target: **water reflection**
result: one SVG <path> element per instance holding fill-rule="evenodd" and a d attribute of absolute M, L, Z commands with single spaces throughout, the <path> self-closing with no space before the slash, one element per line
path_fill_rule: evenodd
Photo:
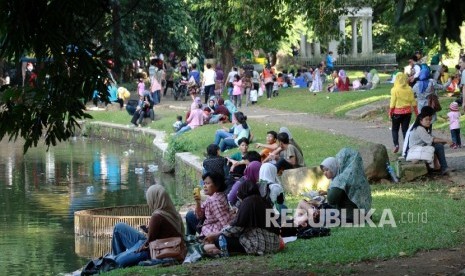
<path fill-rule="evenodd" d="M 102 248 L 108 241 L 91 241 L 90 245 L 83 242 L 90 240 L 85 238 L 75 238 L 73 217 L 74 211 L 86 209 L 112 206 L 145 204 L 144 195 L 152 175 L 167 188 L 176 203 L 182 201 L 183 191 L 181 186 L 175 185 L 171 175 L 147 172 L 148 165 L 154 165 L 154 154 L 150 150 L 111 143 L 107 141 L 89 141 L 77 138 L 76 141 L 64 143 L 52 148 L 47 153 L 45 145 L 30 149 L 26 155 L 22 155 L 22 144 L 0 141 L 0 222 L 0 249 L 3 254 L 0 260 L 0 275 L 56 275 L 60 273 L 72 271 L 83 266 L 90 256 L 96 252 L 94 248 Z M 145 173 L 135 174 L 135 168 L 144 168 Z M 134 150 L 132 154 L 123 154 L 130 148 Z"/>

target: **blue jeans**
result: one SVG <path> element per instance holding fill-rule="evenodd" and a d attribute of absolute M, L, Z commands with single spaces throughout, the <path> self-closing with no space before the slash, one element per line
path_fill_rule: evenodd
<path fill-rule="evenodd" d="M 435 154 L 438 159 L 439 163 L 441 167 L 441 172 L 445 172 L 446 171 L 448 167 L 445 155 L 444 144 L 434 143 L 432 145 L 435 149 Z"/>
<path fill-rule="evenodd" d="M 187 126 L 182 127 L 181 129 L 176 132 L 176 136 L 180 135 L 181 134 L 190 130 L 191 130 L 191 127 L 187 125 Z"/>
<path fill-rule="evenodd" d="M 194 211 L 188 211 L 186 214 L 186 229 L 187 235 L 196 235 L 196 233 L 200 233 L 200 228 L 197 228 L 198 223 L 199 225 L 199 220 L 196 216 Z"/>
<path fill-rule="evenodd" d="M 150 259 L 150 255 L 149 251 L 144 251 L 137 253 L 134 252 L 141 247 L 146 241 L 147 237 L 140 232 L 128 225 L 124 223 L 117 223 L 113 230 L 113 235 L 111 243 L 112 251 L 113 256 L 114 254 L 114 259 L 120 267 L 127 267 L 137 265 L 140 261 L 144 261 Z"/>
<path fill-rule="evenodd" d="M 228 132 L 224 130 L 220 129 L 221 130 L 217 130 L 215 134 L 215 138 L 213 143 L 217 145 L 219 145 L 222 139 L 224 139 L 229 137 L 233 137 L 233 133 Z"/>
<path fill-rule="evenodd" d="M 452 129 L 450 130 L 451 134 L 451 136 L 453 143 L 459 146 L 463 145 L 462 144 L 461 141 L 460 132 L 460 128 L 456 129 Z"/>
<path fill-rule="evenodd" d="M 220 143 L 219 148 L 220 146 L 220 151 L 223 152 L 228 149 L 230 149 L 238 147 L 238 146 L 235 142 L 234 138 L 230 137 L 231 138 L 226 138 Z"/>

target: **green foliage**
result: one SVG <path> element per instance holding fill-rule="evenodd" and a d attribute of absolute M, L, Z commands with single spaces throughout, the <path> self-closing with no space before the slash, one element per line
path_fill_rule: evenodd
<path fill-rule="evenodd" d="M 24 151 L 33 146 L 44 136 L 47 145 L 53 145 L 70 137 L 78 126 L 76 120 L 88 117 L 83 110 L 83 105 L 81 99 L 90 100 L 94 90 L 107 91 L 103 81 L 107 75 L 105 63 L 109 56 L 106 50 L 96 45 L 89 35 L 94 27 L 99 26 L 108 10 L 107 2 L 98 1 L 35 1 L 33 6 L 29 1 L 21 0 L 19 1 L 1 1 L 0 6 L 0 50 L 0 58 L 9 61 L 18 62 L 22 55 L 31 55 L 37 58 L 38 74 L 36 87 L 22 88 L 21 69 L 18 65 L 18 81 L 21 85 L 14 85 L 7 88 L 3 87 L 0 93 L 0 119 L 3 123 L 0 127 L 0 139 L 6 136 L 14 140 L 18 137 L 25 137 Z"/>
<path fill-rule="evenodd" d="M 197 148 L 193 142 L 189 140 L 188 134 L 183 134 L 183 136 L 175 137 L 171 137 L 168 141 L 168 145 L 167 154 L 165 155 L 165 159 L 171 164 L 175 164 L 175 154 L 178 153 L 185 152 L 189 152 L 197 150 Z"/>
<path fill-rule="evenodd" d="M 385 11 L 394 12 L 394 17 L 390 17 L 395 19 L 395 28 L 410 25 L 416 28 L 418 36 L 425 39 L 424 44 L 440 41 L 442 50 L 445 50 L 447 39 L 460 43 L 461 42 L 460 33 L 460 27 L 465 20 L 465 2 L 458 0 L 445 1 L 439 0 L 412 1 L 402 0 L 396 2 L 385 0 L 373 0 L 375 6 L 380 13 L 384 13 Z"/>
<path fill-rule="evenodd" d="M 202 47 L 207 56 L 217 57 L 225 51 L 230 51 L 235 50 L 241 52 L 251 51 L 255 49 L 263 49 L 267 52 L 274 52 L 278 50 L 278 45 L 277 41 L 286 36 L 286 29 L 289 28 L 294 16 L 295 12 L 290 9 L 285 1 L 276 1 L 271 5 L 269 1 L 259 1 L 245 0 L 233 1 L 193 0 L 191 6 L 194 16 L 200 30 L 202 30 Z"/>

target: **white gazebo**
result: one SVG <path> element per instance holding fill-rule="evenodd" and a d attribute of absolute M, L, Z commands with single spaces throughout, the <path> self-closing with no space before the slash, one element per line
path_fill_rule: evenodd
<path fill-rule="evenodd" d="M 373 12 L 372 8 L 368 7 L 358 9 L 354 8 L 348 8 L 348 14 L 339 17 L 339 27 L 341 35 L 341 38 L 344 42 L 346 39 L 346 32 L 345 34 L 346 21 L 348 18 L 351 22 L 352 28 L 352 55 L 354 56 L 358 55 L 358 31 L 357 24 L 360 20 L 362 28 L 361 32 L 362 38 L 362 45 L 361 54 L 369 54 L 373 52 L 372 35 L 372 16 Z M 336 47 L 337 50 L 337 44 Z"/>
<path fill-rule="evenodd" d="M 355 56 L 359 55 L 358 48 L 358 22 L 360 22 L 362 27 L 362 47 L 361 54 L 370 54 L 373 52 L 372 35 L 372 17 L 373 11 L 371 7 L 366 7 L 362 8 L 348 8 L 347 14 L 340 16 L 339 21 L 340 39 L 345 42 L 346 36 L 345 28 L 347 19 L 349 19 L 352 25 L 352 55 Z M 321 56 L 320 46 L 320 42 L 317 41 L 312 43 L 307 42 L 307 38 L 305 35 L 301 35 L 300 46 L 300 56 L 304 58 L 309 58 L 313 56 Z M 328 45 L 328 51 L 333 51 L 335 57 L 337 57 L 337 50 L 340 40 L 331 40 Z"/>

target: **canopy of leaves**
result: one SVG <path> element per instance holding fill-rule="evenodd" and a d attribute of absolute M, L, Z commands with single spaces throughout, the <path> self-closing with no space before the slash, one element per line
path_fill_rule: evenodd
<path fill-rule="evenodd" d="M 15 139 L 19 136 L 26 139 L 24 150 L 36 144 L 43 135 L 47 144 L 55 145 L 59 141 L 65 140 L 73 134 L 78 124 L 76 120 L 89 117 L 84 111 L 83 101 L 87 101 L 91 99 L 94 90 L 107 91 L 103 80 L 107 77 L 106 61 L 109 57 L 107 51 L 96 45 L 89 35 L 93 28 L 100 26 L 104 15 L 110 11 L 107 1 L 96 0 L 78 1 L 43 0 L 6 0 L 0 2 L 0 58 L 17 64 L 17 82 L 9 87 L 3 86 L 0 95 L 0 140 L 6 136 L 10 139 Z M 26 55 L 33 55 L 37 60 L 37 72 L 38 76 L 35 87 L 23 87 L 22 69 L 19 65 L 20 58 Z"/>
<path fill-rule="evenodd" d="M 290 26 L 296 13 L 290 9 L 286 0 L 280 0 L 271 2 L 262 0 L 255 1 L 251 0 L 219 1 L 211 0 L 192 0 L 192 8 L 196 22 L 202 35 L 202 46 L 207 55 L 215 55 L 215 51 L 219 49 L 233 49 L 244 52 L 262 48 L 266 51 L 276 51 L 278 47 L 280 39 L 286 36 L 286 31 Z"/>
<path fill-rule="evenodd" d="M 460 27 L 465 19 L 465 1 L 459 0 L 419 0 L 415 1 L 397 0 L 397 6 L 396 21 L 397 25 L 417 23 L 419 35 L 422 37 L 433 36 L 437 36 L 441 42 L 442 48 L 444 48 L 447 39 L 460 43 Z M 388 0 L 383 0 L 383 2 L 388 2 Z"/>

